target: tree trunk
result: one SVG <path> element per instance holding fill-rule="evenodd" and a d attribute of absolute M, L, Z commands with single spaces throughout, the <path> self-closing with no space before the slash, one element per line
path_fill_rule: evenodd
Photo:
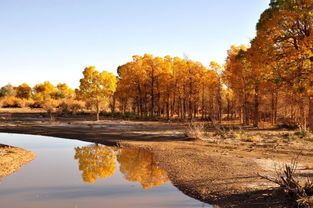
<path fill-rule="evenodd" d="M 154 87 L 155 83 L 154 85 L 155 80 L 154 73 L 154 68 L 152 65 L 151 80 L 151 88 L 150 90 L 151 102 L 150 117 L 153 117 L 154 113 Z"/>
<path fill-rule="evenodd" d="M 183 119 L 187 118 L 186 117 L 187 107 L 187 103 L 186 98 L 184 98 L 183 105 Z"/>
<path fill-rule="evenodd" d="M 48 110 L 48 114 L 49 114 L 50 121 L 53 121 L 53 114 L 52 110 Z"/>
<path fill-rule="evenodd" d="M 231 99 L 227 98 L 227 120 L 230 120 L 230 100 Z"/>
<path fill-rule="evenodd" d="M 274 92 L 272 92 L 271 99 L 271 123 L 273 127 L 274 125 L 275 121 L 274 123 L 275 117 L 275 103 Z"/>
<path fill-rule="evenodd" d="M 113 94 L 112 101 L 112 107 L 111 112 L 114 113 L 115 113 L 116 103 L 116 99 L 114 95 Z"/>
<path fill-rule="evenodd" d="M 188 104 L 188 116 L 191 121 L 193 113 L 192 106 L 192 95 L 193 87 L 191 78 L 189 78 L 189 89 Z"/>
<path fill-rule="evenodd" d="M 243 107 L 240 107 L 239 110 L 239 120 L 242 125 L 244 122 L 243 109 Z M 236 116 L 235 115 L 235 117 L 236 117 Z"/>
<path fill-rule="evenodd" d="M 161 96 L 159 88 L 159 82 L 157 78 L 156 82 L 157 90 L 156 97 L 157 95 L 156 99 L 157 111 L 157 116 L 160 117 L 161 113 L 161 107 L 160 100 Z"/>
<path fill-rule="evenodd" d="M 175 110 L 176 102 L 176 98 L 175 94 L 177 93 L 173 93 L 173 98 L 171 108 L 171 117 L 173 117 L 175 113 L 175 112 L 176 108 Z M 178 113 L 178 118 L 179 116 L 179 110 L 177 111 Z"/>
<path fill-rule="evenodd" d="M 170 95 L 168 91 L 167 97 L 166 108 L 166 112 L 167 120 L 169 120 L 170 116 Z"/>
<path fill-rule="evenodd" d="M 243 125 L 249 125 L 249 112 L 248 105 L 247 96 L 248 95 L 244 94 L 243 109 L 243 117 L 242 115 L 243 119 Z"/>
<path fill-rule="evenodd" d="M 305 129 L 306 128 L 306 124 L 305 111 L 305 107 L 304 98 L 301 97 L 300 100 L 300 107 L 299 105 L 300 111 L 300 116 L 299 121 L 300 119 L 300 126 Z"/>
<path fill-rule="evenodd" d="M 96 106 L 96 120 L 99 121 L 100 119 L 100 103 L 101 102 L 97 101 Z"/>
<path fill-rule="evenodd" d="M 254 121 L 253 125 L 254 127 L 258 127 L 259 119 L 259 94 L 258 96 L 259 92 L 258 86 L 257 85 L 255 89 L 254 104 Z"/>
<path fill-rule="evenodd" d="M 204 85 L 203 83 L 202 90 L 202 104 L 201 111 L 201 115 L 202 121 L 204 119 L 204 115 L 205 115 L 204 111 L 205 107 L 205 94 L 204 89 Z"/>
<path fill-rule="evenodd" d="M 313 97 L 310 97 L 309 100 L 309 110 L 308 119 L 308 123 L 310 131 L 313 131 Z"/>
<path fill-rule="evenodd" d="M 217 97 L 218 109 L 218 120 L 221 125 L 222 122 L 222 113 L 223 107 L 221 89 L 219 86 Z"/>
<path fill-rule="evenodd" d="M 276 91 L 275 96 L 275 103 L 274 118 L 274 123 L 276 126 L 277 122 L 277 118 L 278 104 L 278 91 Z"/>

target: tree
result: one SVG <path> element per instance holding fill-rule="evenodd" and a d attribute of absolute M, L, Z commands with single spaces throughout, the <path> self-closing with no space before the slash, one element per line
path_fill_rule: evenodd
<path fill-rule="evenodd" d="M 123 113 L 126 113 L 127 104 L 132 102 L 135 109 L 140 116 L 143 116 L 143 114 L 146 114 L 148 98 L 147 97 L 147 77 L 146 72 L 143 67 L 143 62 L 142 57 L 138 56 L 133 56 L 133 61 L 127 63 L 123 65 L 118 68 L 119 84 L 117 92 L 117 97 L 120 102 L 121 106 L 122 104 Z"/>
<path fill-rule="evenodd" d="M 35 100 L 40 101 L 44 101 L 49 100 L 53 98 L 57 90 L 56 89 L 54 85 L 48 81 L 43 82 L 45 83 L 41 83 L 34 86 L 34 96 Z"/>
<path fill-rule="evenodd" d="M 128 181 L 140 183 L 144 189 L 149 189 L 154 186 L 158 186 L 164 183 L 168 183 L 169 181 L 166 171 L 157 166 L 156 161 L 152 153 L 146 150 L 126 148 L 121 150 L 117 157 L 118 161 L 120 164 L 120 170 L 125 176 Z"/>
<path fill-rule="evenodd" d="M 278 80 L 282 83 L 285 89 L 292 90 L 294 94 L 299 96 L 300 118 L 300 125 L 306 127 L 305 105 L 307 99 L 309 103 L 309 116 L 309 127 L 313 130 L 313 97 L 311 93 L 313 84 L 313 63 L 312 65 L 313 60 L 312 56 L 313 52 L 312 41 L 313 40 L 312 31 L 313 19 L 312 10 L 313 0 L 295 0 L 291 1 L 285 0 L 272 0 L 270 6 L 262 15 L 257 25 L 257 38 L 262 39 L 267 50 L 267 57 L 275 63 L 279 63 L 279 67 L 275 69 L 274 74 Z"/>
<path fill-rule="evenodd" d="M 101 72 L 101 73 L 95 70 L 95 66 L 90 66 L 92 67 L 86 67 L 83 72 L 84 77 L 80 80 L 80 84 L 79 89 L 77 92 L 80 98 L 84 100 L 92 103 L 96 108 L 96 118 L 98 122 L 99 120 L 99 116 L 101 109 L 100 110 L 101 104 L 102 102 L 109 99 L 113 94 L 116 90 L 117 84 L 117 80 L 116 76 L 111 73 L 105 71 Z"/>
<path fill-rule="evenodd" d="M 209 100 L 209 96 L 213 97 L 219 84 L 217 78 L 217 73 L 204 67 L 201 63 L 190 60 L 181 59 L 177 57 L 173 58 L 169 56 L 162 58 L 146 54 L 143 56 L 133 56 L 133 60 L 123 65 L 118 68 L 119 82 L 116 97 L 120 105 L 123 112 L 131 110 L 141 116 L 155 116 L 168 118 L 177 116 L 184 120 L 188 116 L 190 119 L 197 118 L 202 107 L 202 116 L 209 109 L 204 109 L 205 101 Z M 202 105 L 197 101 L 203 97 Z M 198 84 L 202 83 L 202 87 Z"/>
<path fill-rule="evenodd" d="M 55 96 L 56 99 L 62 99 L 66 98 L 69 99 L 74 97 L 75 93 L 76 92 L 65 83 L 60 83 L 56 86 L 57 90 L 54 96 Z"/>
<path fill-rule="evenodd" d="M 26 83 L 24 83 L 20 85 L 16 88 L 16 97 L 24 99 L 30 99 L 32 91 L 31 87 Z"/>
<path fill-rule="evenodd" d="M 222 95 L 222 86 L 221 81 L 222 69 L 221 65 L 220 65 L 216 62 L 215 61 L 211 61 L 210 66 L 211 67 L 213 71 L 215 71 L 218 76 L 218 81 L 216 97 L 218 105 L 218 118 L 220 124 L 222 121 L 222 112 L 223 108 Z"/>
<path fill-rule="evenodd" d="M 250 78 L 254 76 L 251 73 L 251 69 L 246 56 L 247 51 L 247 47 L 243 45 L 240 46 L 232 46 L 228 51 L 228 55 L 222 77 L 224 82 L 227 86 L 227 87 L 231 89 L 236 96 L 238 101 L 240 104 L 240 117 L 244 125 L 249 125 L 249 99 L 254 88 L 251 85 Z"/>
<path fill-rule="evenodd" d="M 14 86 L 10 84 L 8 84 L 6 85 L 2 87 L 1 86 L 0 93 L 0 97 L 4 97 L 7 96 L 7 97 L 14 96 L 16 95 L 16 91 Z"/>
<path fill-rule="evenodd" d="M 83 181 L 89 183 L 93 184 L 99 177 L 104 178 L 111 176 L 114 174 L 116 167 L 116 162 L 115 164 L 116 156 L 114 152 L 111 148 L 105 146 L 99 145 L 92 145 L 94 146 L 79 147 L 75 148 L 75 154 L 74 158 L 78 160 L 79 166 L 79 170 L 82 171 L 82 177 Z"/>
<path fill-rule="evenodd" d="M 52 119 L 53 121 L 53 113 L 55 109 L 58 105 L 59 103 L 55 100 L 53 99 L 57 90 L 53 84 L 48 81 L 43 82 L 45 83 L 41 83 L 34 86 L 34 99 L 39 103 L 42 108 L 46 110 L 49 115 L 51 121 Z"/>

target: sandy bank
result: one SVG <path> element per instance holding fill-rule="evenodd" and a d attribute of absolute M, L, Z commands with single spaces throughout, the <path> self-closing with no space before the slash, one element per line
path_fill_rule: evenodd
<path fill-rule="evenodd" d="M 36 156 L 35 154 L 29 151 L 19 148 L 0 144 L 0 178 L 10 175 L 15 172 L 19 170 L 23 165 L 25 165 L 34 159 Z"/>

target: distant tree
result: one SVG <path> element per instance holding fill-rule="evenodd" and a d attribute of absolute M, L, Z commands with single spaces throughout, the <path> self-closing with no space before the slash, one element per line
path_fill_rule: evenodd
<path fill-rule="evenodd" d="M 24 99 L 29 99 L 31 96 L 32 89 L 31 88 L 27 83 L 24 83 L 20 85 L 16 88 L 16 97 Z"/>
<path fill-rule="evenodd" d="M 251 68 L 246 56 L 247 52 L 247 47 L 243 45 L 240 46 L 232 46 L 228 51 L 228 56 L 226 60 L 225 69 L 222 76 L 224 82 L 230 90 L 231 89 L 237 98 L 240 105 L 240 117 L 242 120 L 244 125 L 249 125 L 249 99 L 253 90 L 253 86 L 252 86 L 250 78 L 254 76 L 251 73 Z"/>
<path fill-rule="evenodd" d="M 42 108 L 47 111 L 48 115 L 49 115 L 50 121 L 52 121 L 54 117 L 53 118 L 53 114 L 55 110 L 59 105 L 59 102 L 58 101 L 54 99 L 49 98 L 41 102 Z"/>
<path fill-rule="evenodd" d="M 84 77 L 80 80 L 80 85 L 79 90 L 77 90 L 78 97 L 85 101 L 90 102 L 96 107 L 96 118 L 98 122 L 99 118 L 101 103 L 108 100 L 112 96 L 116 89 L 117 85 L 117 80 L 116 76 L 111 73 L 107 72 L 108 71 L 99 72 L 95 70 L 95 66 L 89 66 L 91 67 L 86 67 L 83 72 Z"/>
<path fill-rule="evenodd" d="M 73 98 L 75 94 L 75 91 L 71 88 L 65 83 L 60 83 L 56 86 L 57 90 L 54 96 L 55 96 L 56 99 Z"/>
<path fill-rule="evenodd" d="M 55 109 L 58 105 L 58 102 L 54 99 L 52 98 L 55 98 L 55 94 L 57 91 L 54 85 L 52 84 L 48 81 L 45 82 L 40 84 L 35 85 L 34 90 L 34 97 L 36 101 L 40 103 L 41 107 L 46 110 L 49 115 L 51 121 L 53 118 L 53 113 Z"/>
<path fill-rule="evenodd" d="M 49 99 L 53 98 L 57 90 L 53 84 L 48 81 L 45 82 L 40 84 L 35 85 L 34 90 L 35 96 L 34 96 L 36 100 L 41 101 L 49 100 Z"/>
<path fill-rule="evenodd" d="M 216 90 L 219 85 L 218 79 L 218 75 L 215 71 L 208 69 L 198 62 L 183 59 L 176 57 L 167 56 L 163 58 L 146 54 L 143 56 L 133 56 L 133 60 L 123 65 L 118 68 L 119 82 L 117 91 L 115 95 L 118 102 L 123 113 L 132 111 L 140 116 L 163 116 L 169 119 L 177 115 L 182 119 L 186 119 L 188 114 L 189 119 L 196 118 L 200 110 L 202 113 L 202 118 L 206 118 L 214 114 L 213 104 L 214 100 L 210 99 L 216 94 Z"/>
<path fill-rule="evenodd" d="M 216 98 L 218 106 L 218 120 L 220 124 L 222 121 L 222 112 L 223 106 L 222 97 L 222 93 L 221 76 L 222 69 L 221 65 L 214 61 L 211 61 L 210 64 L 211 69 L 216 72 L 216 73 L 218 76 L 218 83 L 216 91 Z"/>
<path fill-rule="evenodd" d="M 0 97 L 10 96 L 14 96 L 16 95 L 16 91 L 14 86 L 10 84 L 8 84 L 0 88 Z"/>

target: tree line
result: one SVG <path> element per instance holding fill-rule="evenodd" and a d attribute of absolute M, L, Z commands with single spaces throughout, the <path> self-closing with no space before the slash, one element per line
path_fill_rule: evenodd
<path fill-rule="evenodd" d="M 80 103 L 82 109 L 94 109 L 97 113 L 97 120 L 102 110 L 123 114 L 132 114 L 142 118 L 189 119 L 199 119 L 219 122 L 236 120 L 245 125 L 259 126 L 262 121 L 274 125 L 279 124 L 307 126 L 313 129 L 313 46 L 312 42 L 313 10 L 313 0 L 272 0 L 268 8 L 261 15 L 256 27 L 257 33 L 248 46 L 242 45 L 230 47 L 225 63 L 221 65 L 213 61 L 208 68 L 198 62 L 184 58 L 166 56 L 158 57 L 148 54 L 141 56 L 135 55 L 131 61 L 118 67 L 116 76 L 106 71 L 98 72 L 94 66 L 86 67 L 83 72 L 83 77 L 80 81 L 80 87 L 75 90 L 71 89 L 65 84 L 59 84 L 55 86 L 48 82 L 36 85 L 31 89 L 26 83 L 16 87 L 8 85 L 1 88 L 0 96 L 5 97 L 13 96 L 22 99 L 32 99 L 39 105 L 44 106 L 44 102 L 52 104 L 54 100 L 69 100 Z"/>
<path fill-rule="evenodd" d="M 146 54 L 143 56 L 134 56 L 132 61 L 118 67 L 117 76 L 105 71 L 101 72 L 97 71 L 95 66 L 86 67 L 83 72 L 83 77 L 80 81 L 80 85 L 78 89 L 73 90 L 68 85 L 59 83 L 56 87 L 48 81 L 36 85 L 32 88 L 26 83 L 16 87 L 9 84 L 0 89 L 0 97 L 2 97 L 2 107 L 21 107 L 15 98 L 34 101 L 28 107 L 37 107 L 46 108 L 51 111 L 55 108 L 59 107 L 70 106 L 77 111 L 79 109 L 92 109 L 96 111 L 98 121 L 101 110 L 110 111 L 114 113 L 118 112 L 122 114 L 132 113 L 142 118 L 168 118 L 192 119 L 197 118 L 222 120 L 222 110 L 221 105 L 222 93 L 221 81 L 217 72 L 222 68 L 217 62 L 212 62 L 209 68 L 204 67 L 201 63 L 190 60 L 167 56 L 163 58 Z M 77 106 L 79 101 L 84 102 L 81 106 Z M 73 107 L 73 102 L 76 107 Z"/>

